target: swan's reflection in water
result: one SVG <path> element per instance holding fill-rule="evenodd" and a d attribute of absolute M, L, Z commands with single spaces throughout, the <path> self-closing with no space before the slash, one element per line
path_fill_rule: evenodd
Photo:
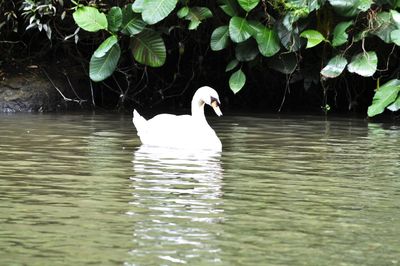
<path fill-rule="evenodd" d="M 221 204 L 221 185 L 223 172 L 220 160 L 220 153 L 205 151 L 188 151 L 154 147 L 142 146 L 134 153 L 133 166 L 135 175 L 131 177 L 133 196 L 128 214 L 134 221 L 134 246 L 131 252 L 133 264 L 157 265 L 174 262 L 179 263 L 202 262 L 209 263 L 219 261 L 219 254 L 220 250 L 215 239 L 221 232 L 220 223 L 223 219 L 223 212 Z"/>

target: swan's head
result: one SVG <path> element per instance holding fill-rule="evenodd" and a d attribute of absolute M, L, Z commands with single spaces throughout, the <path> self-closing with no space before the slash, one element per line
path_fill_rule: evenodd
<path fill-rule="evenodd" d="M 215 112 L 218 116 L 222 116 L 222 111 L 221 113 L 220 107 L 221 103 L 220 102 L 218 93 L 212 88 L 208 86 L 203 86 L 198 89 L 195 94 L 193 98 L 193 99 L 197 99 L 200 101 L 200 105 L 204 103 L 211 106 L 214 110 Z"/>

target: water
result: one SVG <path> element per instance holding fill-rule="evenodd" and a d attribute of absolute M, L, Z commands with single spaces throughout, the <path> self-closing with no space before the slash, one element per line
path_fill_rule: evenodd
<path fill-rule="evenodd" d="M 223 154 L 173 152 L 163 149 L 141 149 L 129 116 L 106 115 L 0 115 L 0 265 L 248 265 L 400 265 L 400 126 L 393 124 L 372 124 L 363 120 L 315 117 L 256 118 L 227 116 L 210 120 L 224 144 Z"/>

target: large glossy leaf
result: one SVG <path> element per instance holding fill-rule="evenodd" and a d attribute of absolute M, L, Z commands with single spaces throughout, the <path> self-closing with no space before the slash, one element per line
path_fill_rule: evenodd
<path fill-rule="evenodd" d="M 303 31 L 299 36 L 307 39 L 307 44 L 306 48 L 311 48 L 317 45 L 323 41 L 325 40 L 324 36 L 319 32 L 311 29 Z"/>
<path fill-rule="evenodd" d="M 257 34 L 261 32 L 265 27 L 261 22 L 254 20 L 248 20 L 248 24 L 251 30 L 251 36 L 256 39 Z"/>
<path fill-rule="evenodd" d="M 353 57 L 351 62 L 347 67 L 348 71 L 352 73 L 356 73 L 360 75 L 365 77 L 369 77 L 373 75 L 376 72 L 378 60 L 376 53 L 374 51 L 370 52 L 364 52 L 360 53 Z"/>
<path fill-rule="evenodd" d="M 137 13 L 141 13 L 144 9 L 144 1 L 146 0 L 135 0 L 133 4 L 131 6 L 133 12 Z"/>
<path fill-rule="evenodd" d="M 144 21 L 148 24 L 154 24 L 162 20 L 166 17 L 173 11 L 176 6 L 178 0 L 144 0 L 143 6 L 142 17 Z"/>
<path fill-rule="evenodd" d="M 134 13 L 130 7 L 128 6 L 122 10 L 123 12 L 123 19 L 122 23 L 121 32 L 126 35 L 131 36 L 135 35 L 139 33 L 145 28 L 146 24 L 142 19 L 140 15 L 141 14 Z"/>
<path fill-rule="evenodd" d="M 376 15 L 372 21 L 373 23 L 373 31 L 371 31 L 371 33 L 377 36 L 381 39 L 386 43 L 392 43 L 391 34 L 391 32 L 397 29 L 396 23 L 394 22 L 392 18 L 392 14 L 389 12 L 381 12 Z"/>
<path fill-rule="evenodd" d="M 373 100 L 371 106 L 369 106 L 368 111 L 368 117 L 372 117 L 383 112 L 385 108 L 394 102 L 398 96 L 398 95 L 400 91 L 400 80 L 396 79 L 393 79 L 378 88 L 377 89 L 373 98 Z"/>
<path fill-rule="evenodd" d="M 247 12 L 251 11 L 253 9 L 257 6 L 260 0 L 238 0 L 239 5 Z"/>
<path fill-rule="evenodd" d="M 121 52 L 118 43 L 116 43 L 101 57 L 97 57 L 93 54 L 90 61 L 89 68 L 89 75 L 92 80 L 97 82 L 105 79 L 112 75 L 118 63 L 120 56 Z"/>
<path fill-rule="evenodd" d="M 246 77 L 242 70 L 240 69 L 238 70 L 232 74 L 229 80 L 229 84 L 230 88 L 234 93 L 235 94 L 238 92 L 242 89 L 246 82 Z"/>
<path fill-rule="evenodd" d="M 108 37 L 105 41 L 104 40 L 96 50 L 94 53 L 94 56 L 97 57 L 102 57 L 106 55 L 106 54 L 118 41 L 117 37 L 113 35 L 113 36 Z"/>
<path fill-rule="evenodd" d="M 229 42 L 229 30 L 228 26 L 220 26 L 214 30 L 211 36 L 210 46 L 213 51 L 218 51 L 223 49 L 226 48 Z"/>
<path fill-rule="evenodd" d="M 107 29 L 108 25 L 107 18 L 105 14 L 100 12 L 96 8 L 92 7 L 84 6 L 86 7 L 82 7 L 78 8 L 73 14 L 73 17 L 77 25 L 81 28 L 87 31 L 91 32 L 95 32 L 103 29 Z"/>
<path fill-rule="evenodd" d="M 326 66 L 322 69 L 320 73 L 325 77 L 330 78 L 334 78 L 338 76 L 342 73 L 346 66 L 348 62 L 347 61 L 342 55 L 338 55 L 329 60 L 329 61 Z"/>
<path fill-rule="evenodd" d="M 221 4 L 220 7 L 225 13 L 231 17 L 239 15 L 239 10 L 240 8 L 237 2 L 237 0 L 224 0 L 220 2 L 222 2 L 222 6 Z"/>
<path fill-rule="evenodd" d="M 229 34 L 232 41 L 238 43 L 242 42 L 250 38 L 251 36 L 252 30 L 248 23 L 246 19 L 239 17 L 233 17 L 230 19 L 229 26 Z"/>
<path fill-rule="evenodd" d="M 300 37 L 300 31 L 298 26 L 293 27 L 291 28 L 293 29 L 289 30 L 283 25 L 282 21 L 275 23 L 277 31 L 281 44 L 289 51 L 295 52 L 299 50 L 305 42 L 305 40 L 301 38 Z"/>
<path fill-rule="evenodd" d="M 395 24 L 396 28 L 400 28 L 400 13 L 398 11 L 394 10 L 390 10 L 390 15 L 391 13 L 393 23 Z M 400 2 L 400 0 L 399 0 L 399 4 Z"/>
<path fill-rule="evenodd" d="M 370 7 L 373 1 L 374 0 L 355 0 L 351 1 L 347 0 L 329 0 L 329 2 L 334 9 L 339 15 L 347 17 L 352 17 L 357 15 L 361 12 L 363 12 L 367 11 Z"/>
<path fill-rule="evenodd" d="M 393 112 L 395 112 L 399 110 L 400 110 L 400 94 L 395 101 L 391 104 L 388 107 L 387 105 L 387 109 Z"/>
<path fill-rule="evenodd" d="M 247 61 L 251 61 L 256 58 L 256 57 L 259 53 L 259 52 L 256 41 L 253 39 L 249 39 L 244 42 L 238 44 L 235 48 L 235 56 L 237 60 L 242 62 Z"/>
<path fill-rule="evenodd" d="M 120 7 L 115 6 L 110 9 L 107 15 L 108 27 L 108 29 L 112 32 L 117 32 L 121 26 L 122 22 L 122 11 Z"/>
<path fill-rule="evenodd" d="M 396 30 L 392 31 L 390 35 L 393 43 L 394 43 L 398 46 L 400 46 L 400 30 Z"/>
<path fill-rule="evenodd" d="M 187 16 L 189 13 L 189 7 L 187 6 L 186 6 L 182 7 L 182 8 L 178 10 L 177 15 L 179 18 L 183 18 Z"/>
<path fill-rule="evenodd" d="M 258 48 L 260 52 L 263 56 L 269 57 L 275 55 L 280 49 L 280 43 L 279 38 L 275 31 L 266 27 L 262 26 L 262 27 L 257 33 L 255 36 L 256 40 L 258 44 Z"/>
<path fill-rule="evenodd" d="M 132 49 L 135 60 L 142 64 L 147 65 L 153 67 L 158 67 L 162 66 L 165 62 L 166 58 L 166 48 L 163 40 L 160 35 L 156 32 L 149 30 L 145 30 L 139 34 L 134 36 L 132 40 Z"/>
<path fill-rule="evenodd" d="M 189 8 L 188 14 L 185 17 L 185 19 L 190 21 L 188 29 L 191 30 L 197 29 L 201 22 L 206 19 L 212 17 L 212 13 L 211 10 L 206 7 L 191 7 L 193 8 Z"/>
<path fill-rule="evenodd" d="M 346 31 L 353 23 L 353 21 L 345 21 L 347 22 L 342 22 L 338 23 L 334 29 L 333 34 L 332 46 L 336 47 L 341 45 L 347 42 L 348 38 L 348 33 L 347 35 Z"/>

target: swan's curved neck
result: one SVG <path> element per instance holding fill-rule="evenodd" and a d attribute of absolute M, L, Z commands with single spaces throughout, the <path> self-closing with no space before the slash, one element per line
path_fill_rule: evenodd
<path fill-rule="evenodd" d="M 204 101 L 199 98 L 198 95 L 194 95 L 194 96 L 191 103 L 191 109 L 192 117 L 199 120 L 199 121 L 203 121 L 207 123 L 205 118 L 204 111 L 204 105 L 205 105 Z"/>

